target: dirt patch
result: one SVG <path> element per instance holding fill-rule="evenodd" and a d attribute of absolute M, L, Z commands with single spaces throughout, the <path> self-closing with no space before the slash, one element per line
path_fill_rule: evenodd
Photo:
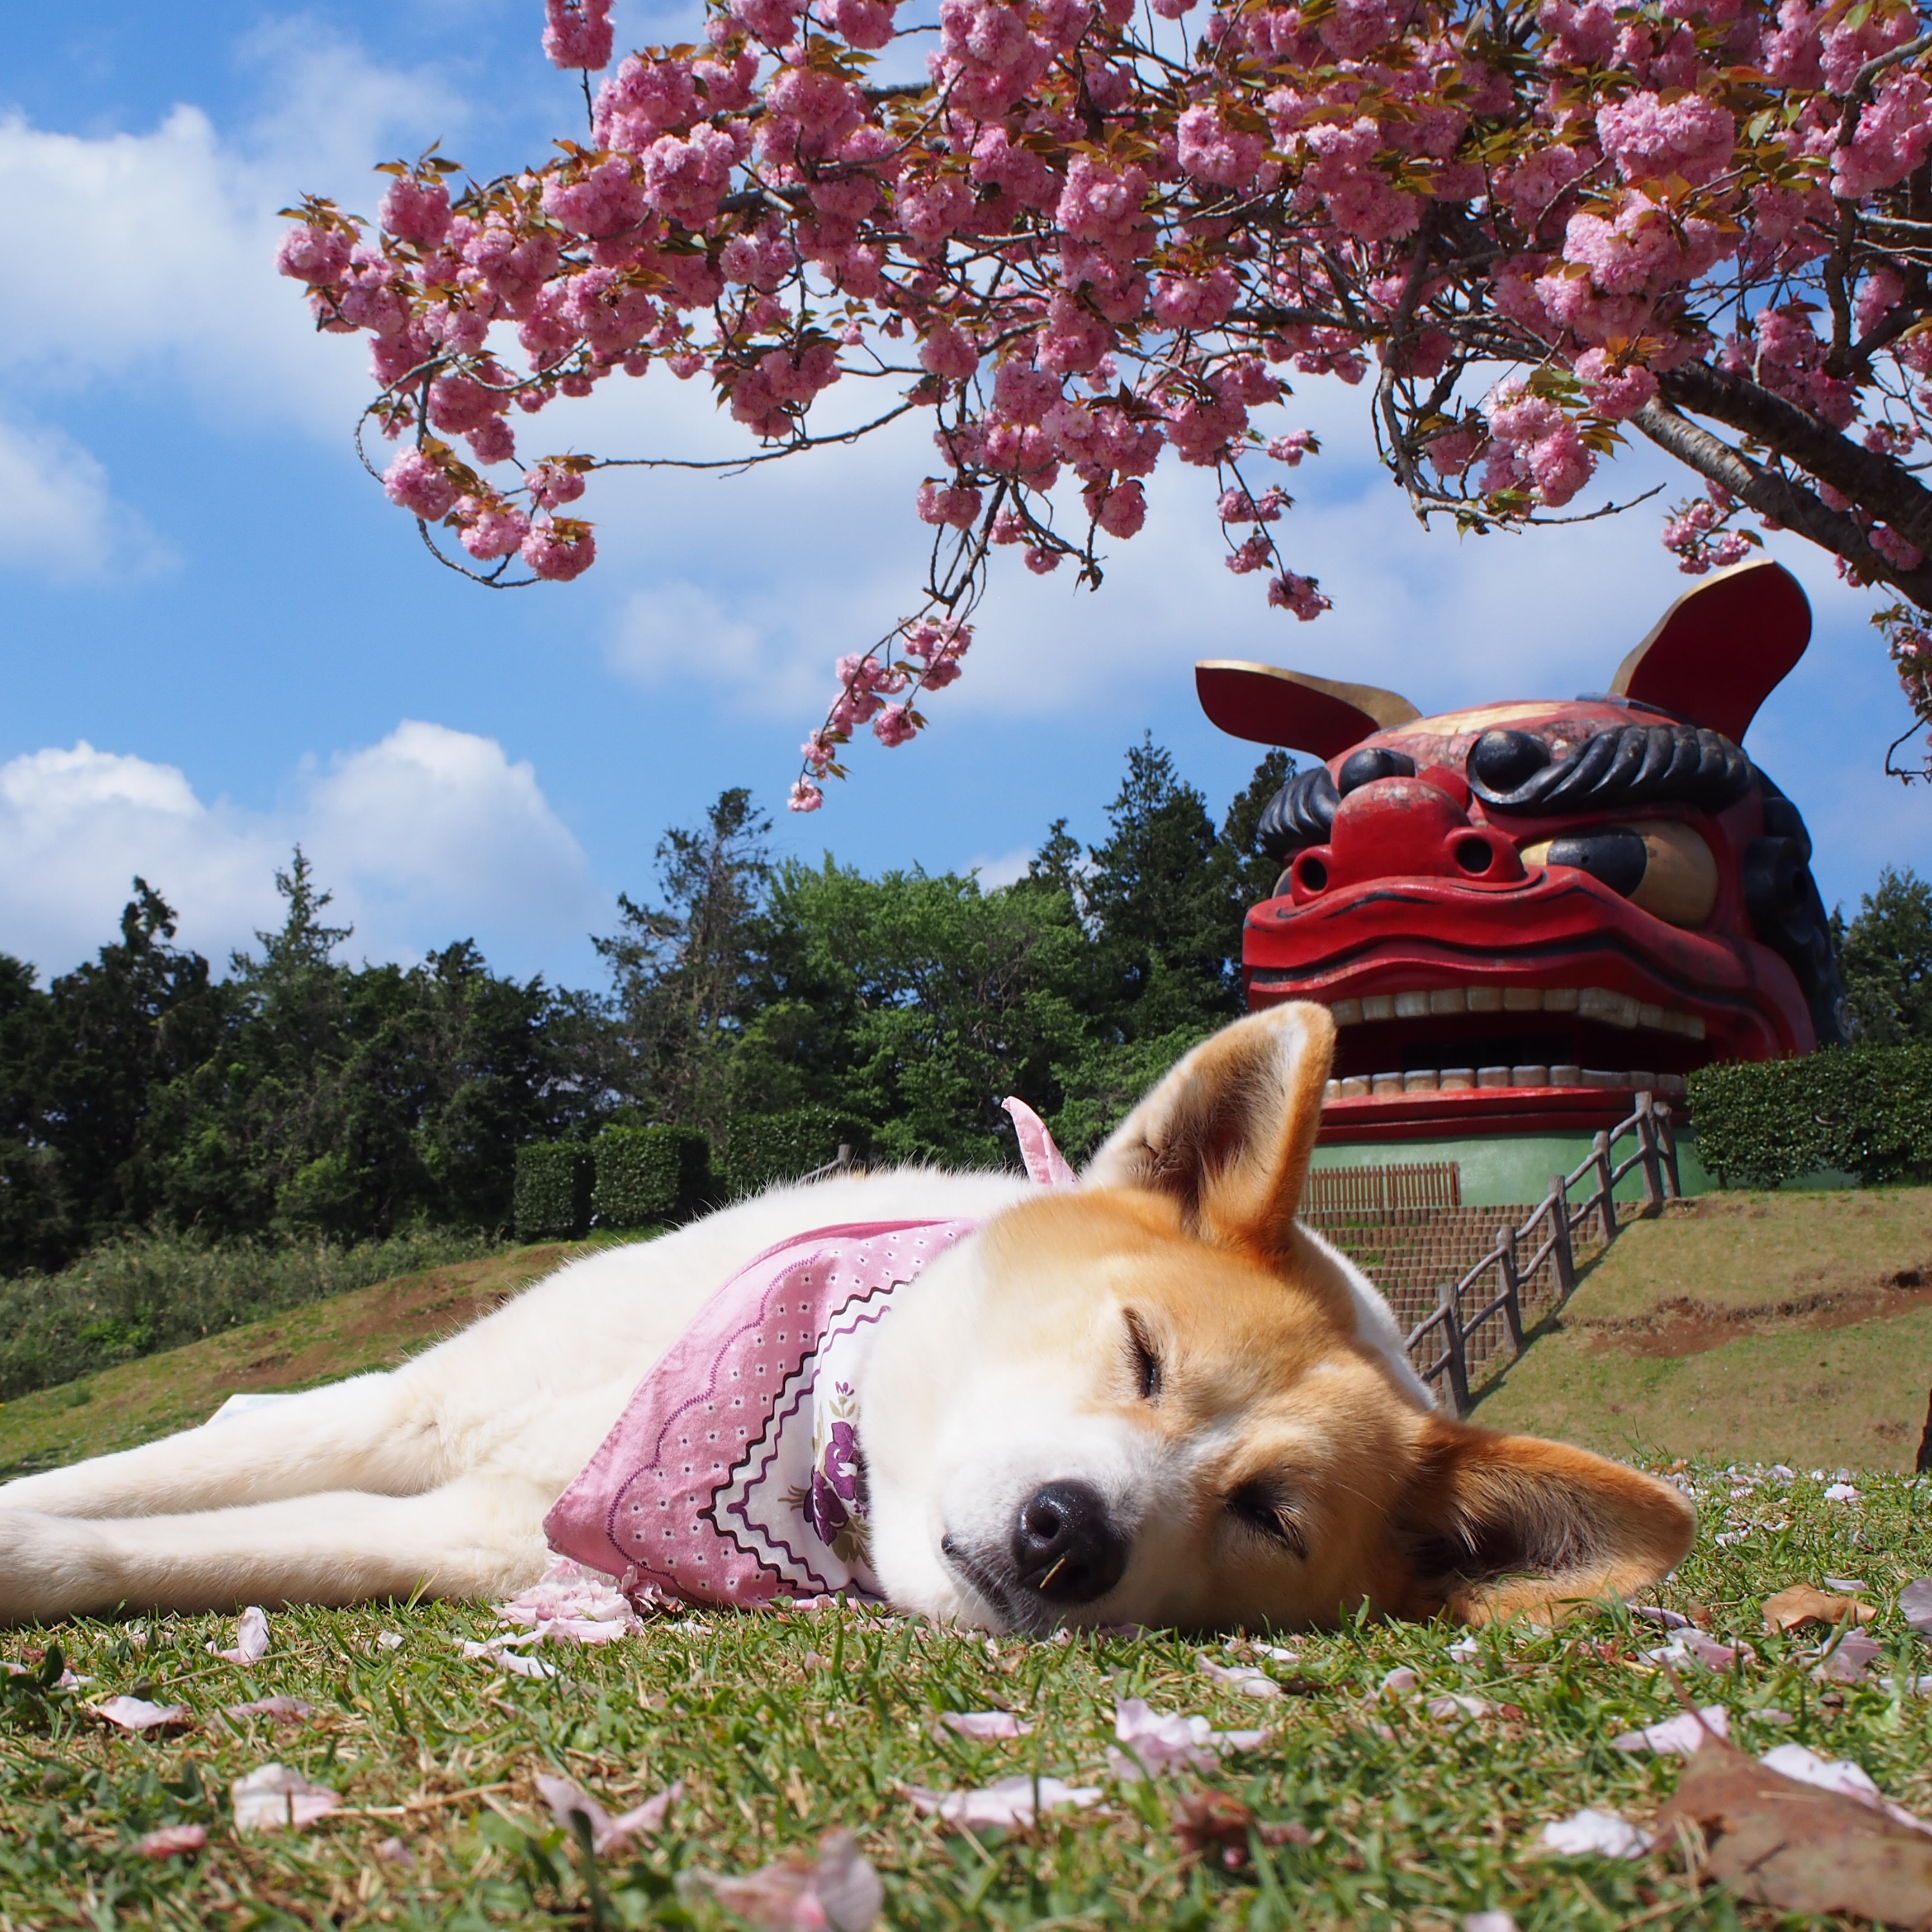
<path fill-rule="evenodd" d="M 1848 1328 L 1856 1322 L 1880 1321 L 1932 1306 L 1932 1286 L 1923 1268 L 1902 1268 L 1888 1280 L 1844 1283 L 1748 1308 L 1700 1300 L 1693 1295 L 1672 1295 L 1642 1315 L 1603 1317 L 1565 1316 L 1558 1324 L 1592 1340 L 1597 1346 L 1632 1355 L 1700 1355 L 1736 1341 L 1739 1336 L 1776 1329 Z"/>

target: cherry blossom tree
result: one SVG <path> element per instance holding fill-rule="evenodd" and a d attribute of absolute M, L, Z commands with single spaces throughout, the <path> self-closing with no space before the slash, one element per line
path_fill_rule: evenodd
<path fill-rule="evenodd" d="M 838 658 L 836 700 L 807 742 L 793 806 L 809 811 L 861 727 L 892 746 L 922 728 L 921 700 L 958 679 L 994 550 L 1099 584 L 1104 542 L 1133 538 L 1148 514 L 1144 482 L 1166 455 L 1212 475 L 1230 570 L 1259 578 L 1269 603 L 1310 620 L 1329 602 L 1283 547 L 1285 476 L 1317 447 L 1283 410 L 1293 375 L 1331 374 L 1365 388 L 1378 451 L 1418 514 L 1477 530 L 1559 520 L 1606 457 L 1638 435 L 1702 479 L 1664 531 L 1687 572 L 1739 560 L 1765 526 L 1798 532 L 1892 599 L 1876 615 L 1920 722 L 1932 728 L 1932 500 L 1922 478 L 1932 418 L 1932 14 L 1910 0 L 938 0 L 937 26 L 906 0 L 711 0 L 704 41 L 613 57 L 608 0 L 548 0 L 545 51 L 582 76 L 590 128 L 544 164 L 480 184 L 437 153 L 398 164 L 373 223 L 314 196 L 296 209 L 279 256 L 325 330 L 368 333 L 377 392 L 364 420 L 399 445 L 381 480 L 442 560 L 494 586 L 575 578 L 596 555 L 578 504 L 598 470 L 675 458 L 522 454 L 544 410 L 616 377 L 706 378 L 765 460 L 861 435 L 916 412 L 932 423 L 932 473 L 909 485 L 934 538 L 922 596 L 889 634 Z M 874 405 L 831 429 L 814 425 L 817 399 L 839 383 L 874 385 Z"/>

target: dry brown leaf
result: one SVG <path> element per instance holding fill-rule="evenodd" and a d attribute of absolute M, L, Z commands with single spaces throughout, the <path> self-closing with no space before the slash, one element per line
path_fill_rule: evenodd
<path fill-rule="evenodd" d="M 1227 1792 L 1198 1786 L 1177 1800 L 1170 1810 L 1174 1834 L 1185 1852 L 1201 1856 L 1217 1850 L 1220 1864 L 1232 1871 L 1245 1868 L 1250 1857 L 1250 1833 L 1256 1834 L 1264 1844 L 1308 1844 L 1312 1838 L 1306 1828 L 1294 1822 L 1262 1823 L 1249 1805 Z"/>
<path fill-rule="evenodd" d="M 1878 1614 L 1876 1606 L 1861 1603 L 1849 1597 L 1824 1592 L 1808 1584 L 1797 1584 L 1778 1592 L 1763 1602 L 1763 1618 L 1766 1632 L 1774 1634 L 1786 1632 L 1813 1622 L 1834 1626 L 1850 1616 L 1860 1624 L 1872 1622 Z"/>
<path fill-rule="evenodd" d="M 1676 1793 L 1657 1816 L 1659 1838 L 1687 1824 L 1699 1827 L 1704 1843 L 1700 1870 L 1744 1897 L 1790 1912 L 1811 1914 L 1844 1913 L 1921 1932 L 1932 1928 L 1932 1836 L 1906 1826 L 1856 1799 L 1785 1777 L 1728 1745 L 1711 1741 L 1689 1760 Z"/>

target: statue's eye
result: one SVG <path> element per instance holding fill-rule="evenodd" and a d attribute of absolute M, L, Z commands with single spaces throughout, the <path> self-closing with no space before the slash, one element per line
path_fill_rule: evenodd
<path fill-rule="evenodd" d="M 1634 832 L 1622 828 L 1609 828 L 1601 830 L 1567 836 L 1548 842 L 1543 861 L 1545 865 L 1568 866 L 1585 871 L 1617 892 L 1629 897 L 1643 879 L 1648 860 L 1644 840 Z"/>
<path fill-rule="evenodd" d="M 1634 826 L 1604 826 L 1582 828 L 1526 845 L 1520 854 L 1526 867 L 1568 866 L 1586 872 L 1653 916 L 1682 928 L 1702 925 L 1715 906 L 1718 883 L 1716 862 L 1704 839 L 1686 823 L 1668 819 L 1644 821 Z"/>

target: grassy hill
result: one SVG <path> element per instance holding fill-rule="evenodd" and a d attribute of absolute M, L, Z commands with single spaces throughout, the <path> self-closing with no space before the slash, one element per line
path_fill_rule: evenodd
<path fill-rule="evenodd" d="M 1932 1390 L 1932 1188 L 1707 1196 L 1628 1228 L 1479 1406 L 1474 1419 L 1491 1426 L 1544 1432 L 1615 1454 L 1645 1449 L 1718 1459 L 1910 1470 Z"/>
<path fill-rule="evenodd" d="M 413 1273 L 347 1294 L 312 1303 L 168 1352 L 128 1362 L 86 1378 L 0 1404 L 0 1480 L 141 1443 L 203 1421 L 227 1395 L 242 1390 L 298 1389 L 394 1364 L 481 1316 L 590 1246 L 551 1243 Z"/>

